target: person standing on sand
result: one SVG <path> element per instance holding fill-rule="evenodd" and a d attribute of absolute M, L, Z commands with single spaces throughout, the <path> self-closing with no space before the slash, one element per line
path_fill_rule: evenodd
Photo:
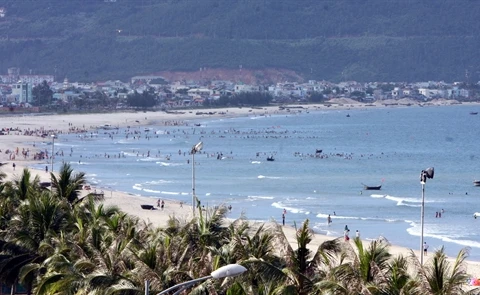
<path fill-rule="evenodd" d="M 345 230 L 344 233 L 344 239 L 346 242 L 349 241 L 350 237 L 349 239 L 349 230 Z"/>
<path fill-rule="evenodd" d="M 284 227 L 285 225 L 285 214 L 282 214 L 282 223 Z"/>
<path fill-rule="evenodd" d="M 357 229 L 356 231 L 355 235 L 356 233 L 356 238 L 359 239 L 360 239 L 360 233 Z"/>
<path fill-rule="evenodd" d="M 429 247 L 429 246 L 425 241 L 423 247 L 424 256 L 427 256 L 427 251 Z"/>

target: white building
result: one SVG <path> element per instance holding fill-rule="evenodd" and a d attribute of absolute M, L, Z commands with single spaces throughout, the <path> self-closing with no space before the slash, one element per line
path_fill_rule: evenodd
<path fill-rule="evenodd" d="M 12 87 L 12 96 L 13 96 L 16 103 L 31 103 L 32 99 L 32 84 L 19 82 L 20 83 L 13 84 Z"/>

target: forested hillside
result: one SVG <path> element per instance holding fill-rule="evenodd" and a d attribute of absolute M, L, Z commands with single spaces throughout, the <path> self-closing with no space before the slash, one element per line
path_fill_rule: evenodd
<path fill-rule="evenodd" d="M 413 81 L 436 80 L 473 82 L 479 80 L 480 62 L 477 51 L 480 47 L 480 2 L 471 0 L 229 0 L 41 0 L 35 1 L 1 0 L 0 5 L 5 11 L 5 16 L 0 19 L 0 73 L 5 74 L 8 67 L 21 67 L 22 73 L 55 74 L 57 81 L 67 76 L 70 80 L 90 81 L 102 79 L 125 79 L 134 75 L 166 71 L 197 71 L 201 68 L 252 69 L 276 68 L 296 71 L 306 79 L 377 81 Z"/>

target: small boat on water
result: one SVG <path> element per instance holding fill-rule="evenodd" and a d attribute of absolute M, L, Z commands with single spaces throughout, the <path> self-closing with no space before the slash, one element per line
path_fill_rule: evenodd
<path fill-rule="evenodd" d="M 470 115 L 477 115 L 479 113 L 477 112 L 470 112 Z"/>
<path fill-rule="evenodd" d="M 473 182 L 474 186 L 480 186 L 480 180 L 474 180 Z"/>
<path fill-rule="evenodd" d="M 267 156 L 267 161 L 274 161 L 275 160 L 273 156 L 269 156 L 268 158 Z"/>
<path fill-rule="evenodd" d="M 382 186 L 383 185 L 375 186 L 370 186 L 363 184 L 364 186 L 364 190 L 380 190 Z"/>

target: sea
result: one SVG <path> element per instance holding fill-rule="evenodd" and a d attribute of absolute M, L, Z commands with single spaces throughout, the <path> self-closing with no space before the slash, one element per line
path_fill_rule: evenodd
<path fill-rule="evenodd" d="M 432 250 L 444 247 L 448 256 L 456 256 L 460 249 L 467 247 L 470 252 L 468 260 L 480 261 L 480 218 L 474 218 L 474 214 L 480 212 L 480 187 L 473 186 L 473 180 L 480 179 L 480 115 L 470 114 L 479 110 L 480 105 L 455 105 L 447 106 L 329 109 L 292 108 L 289 112 L 263 114 L 262 110 L 255 109 L 246 117 L 223 118 L 201 115 L 190 121 L 172 123 L 160 121 L 144 126 L 137 123 L 127 128 L 93 130 L 86 134 L 60 135 L 53 144 L 55 154 L 54 170 L 58 170 L 62 162 L 69 162 L 75 170 L 85 172 L 89 183 L 98 190 L 126 192 L 130 194 L 151 197 L 154 205 L 158 199 L 168 199 L 191 204 L 193 188 L 203 207 L 233 206 L 228 218 L 244 217 L 250 220 L 282 222 L 282 213 L 286 210 L 285 221 L 287 225 L 298 226 L 307 219 L 315 232 L 336 238 L 342 236 L 346 224 L 352 233 L 359 229 L 362 239 L 376 239 L 383 235 L 391 244 L 420 250 L 422 195 L 424 199 L 424 239 Z M 422 189 L 420 178 L 421 170 L 434 167 L 434 177 L 426 182 Z M 198 142 L 203 142 L 203 148 L 193 156 L 190 152 Z M 380 190 L 364 190 L 364 185 L 381 186 Z M 44 143 L 46 152 L 51 151 L 52 144 Z M 41 169 L 49 163 L 38 163 L 35 168 Z M 327 224 L 328 214 L 333 223 Z M 275 161 L 266 161 L 272 155 Z"/>

